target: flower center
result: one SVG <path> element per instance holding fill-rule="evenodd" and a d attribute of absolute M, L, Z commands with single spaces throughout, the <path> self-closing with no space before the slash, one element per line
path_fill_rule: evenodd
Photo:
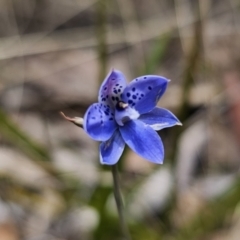
<path fill-rule="evenodd" d="M 117 102 L 116 106 L 116 110 L 121 111 L 122 111 L 128 107 L 128 104 L 122 101 L 118 101 L 120 102 Z"/>
<path fill-rule="evenodd" d="M 132 108 L 126 103 L 122 101 L 118 101 L 115 107 L 115 119 L 118 124 L 118 125 L 123 126 L 124 124 L 125 123 L 131 120 L 136 119 L 139 117 L 139 113 L 134 109 Z"/>

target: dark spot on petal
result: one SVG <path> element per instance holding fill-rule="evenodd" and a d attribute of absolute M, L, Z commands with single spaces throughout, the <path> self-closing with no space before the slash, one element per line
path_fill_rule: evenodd
<path fill-rule="evenodd" d="M 147 89 L 152 90 L 152 87 L 150 86 L 147 87 L 149 88 Z"/>
<path fill-rule="evenodd" d="M 103 120 L 101 120 L 101 124 L 103 124 Z"/>
<path fill-rule="evenodd" d="M 115 99 L 115 97 L 113 95 L 112 98 L 113 102 Z"/>
<path fill-rule="evenodd" d="M 138 79 L 136 79 L 134 80 L 138 81 Z"/>
<path fill-rule="evenodd" d="M 132 96 L 131 95 L 128 91 L 126 95 L 128 96 L 126 97 L 128 97 Z"/>
<path fill-rule="evenodd" d="M 121 94 L 120 97 L 123 98 L 123 94 Z"/>
<path fill-rule="evenodd" d="M 121 91 L 121 89 L 118 89 L 119 94 Z"/>
<path fill-rule="evenodd" d="M 120 86 L 121 89 L 123 86 Z"/>
<path fill-rule="evenodd" d="M 117 100 L 115 101 L 119 101 L 119 98 L 118 97 L 114 98 Z"/>
<path fill-rule="evenodd" d="M 141 94 L 141 97 L 144 97 L 144 94 Z"/>
<path fill-rule="evenodd" d="M 114 119 L 113 118 L 109 118 L 110 121 Z"/>
<path fill-rule="evenodd" d="M 128 100 L 128 103 L 131 104 L 134 102 L 132 100 Z"/>
<path fill-rule="evenodd" d="M 92 117 L 90 118 L 95 120 L 97 118 L 94 117 Z"/>
<path fill-rule="evenodd" d="M 147 79 L 147 77 L 144 77 L 144 79 Z"/>
<path fill-rule="evenodd" d="M 141 100 L 141 98 L 138 99 Z"/>
<path fill-rule="evenodd" d="M 137 104 L 133 103 L 132 102 L 132 106 L 135 106 Z"/>
<path fill-rule="evenodd" d="M 108 117 L 109 113 L 108 111 L 104 111 L 104 112 Z"/>
<path fill-rule="evenodd" d="M 109 96 L 107 94 L 106 96 L 107 100 Z"/>
<path fill-rule="evenodd" d="M 133 93 L 136 89 L 134 88 L 132 88 Z"/>
<path fill-rule="evenodd" d="M 106 101 L 106 98 L 102 98 L 102 101 Z"/>
<path fill-rule="evenodd" d="M 135 99 L 138 97 L 135 95 L 133 95 L 132 98 Z"/>
<path fill-rule="evenodd" d="M 116 80 L 114 79 L 113 77 L 112 81 Z"/>
<path fill-rule="evenodd" d="M 117 90 L 114 90 L 114 93 L 117 94 L 118 93 Z"/>
<path fill-rule="evenodd" d="M 105 87 L 104 90 L 107 90 L 107 87 Z"/>
<path fill-rule="evenodd" d="M 119 84 L 114 85 L 117 86 L 119 86 Z"/>

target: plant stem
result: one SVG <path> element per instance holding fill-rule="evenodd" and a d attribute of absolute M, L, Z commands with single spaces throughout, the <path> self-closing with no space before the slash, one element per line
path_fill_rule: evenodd
<path fill-rule="evenodd" d="M 105 0 L 98 0 L 96 3 L 97 11 L 96 20 L 97 18 L 96 25 L 96 36 L 98 44 L 97 49 L 98 58 L 99 62 L 99 75 L 98 73 L 99 79 L 98 78 L 99 87 L 102 83 L 102 82 L 106 75 L 108 55 L 107 37 L 107 17 L 108 11 L 107 7 L 109 6 L 110 2 L 111 1 Z"/>
<path fill-rule="evenodd" d="M 126 222 L 124 211 L 124 207 L 122 198 L 120 189 L 120 185 L 118 171 L 117 164 L 116 164 L 112 166 L 111 167 L 113 177 L 114 187 L 113 186 L 114 191 L 114 195 L 117 207 L 120 222 L 121 230 L 123 235 L 126 240 L 130 240 L 131 239 Z"/>

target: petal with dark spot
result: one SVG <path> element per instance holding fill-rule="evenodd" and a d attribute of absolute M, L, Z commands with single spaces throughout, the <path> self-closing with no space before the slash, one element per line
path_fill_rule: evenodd
<path fill-rule="evenodd" d="M 111 109 L 107 106 L 99 103 L 95 103 L 90 106 L 85 114 L 84 119 L 84 130 L 88 133 L 90 137 L 97 141 L 105 141 L 109 139 L 113 134 L 117 127 L 116 123 L 110 115 L 111 114 L 112 115 L 113 113 Z"/>

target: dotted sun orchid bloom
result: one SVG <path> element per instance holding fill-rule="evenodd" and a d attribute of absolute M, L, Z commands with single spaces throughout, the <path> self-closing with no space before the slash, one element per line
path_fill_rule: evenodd
<path fill-rule="evenodd" d="M 153 163 L 162 164 L 164 157 L 164 150 L 162 141 L 156 131 L 172 126 L 181 124 L 174 114 L 163 108 L 156 107 L 157 102 L 166 90 L 169 80 L 161 76 L 151 75 L 142 76 L 135 79 L 127 85 L 124 75 L 120 71 L 112 70 L 108 75 L 102 84 L 99 91 L 98 102 L 91 105 L 85 114 L 83 126 L 88 135 L 93 139 L 102 142 L 99 147 L 100 153 L 100 160 L 101 164 L 112 165 L 117 163 L 124 150 L 125 143 L 135 152 L 142 157 Z"/>

